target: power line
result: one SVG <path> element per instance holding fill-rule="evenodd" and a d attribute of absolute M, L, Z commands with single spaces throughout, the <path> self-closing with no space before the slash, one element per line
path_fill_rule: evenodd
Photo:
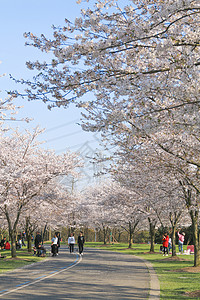
<path fill-rule="evenodd" d="M 69 149 L 79 148 L 87 143 L 96 143 L 97 141 L 93 139 L 91 140 L 86 141 L 88 142 L 81 143 L 68 147 L 66 147 L 62 149 L 57 150 L 56 153 L 62 152 L 67 150 L 67 149 L 71 150 Z"/>
<path fill-rule="evenodd" d="M 54 141 L 60 139 L 70 136 L 80 133 L 81 133 L 80 129 L 79 131 L 74 132 L 64 135 L 54 138 L 47 140 L 46 143 Z"/>
<path fill-rule="evenodd" d="M 73 148 L 78 148 L 78 151 L 84 146 L 88 144 L 94 143 L 98 143 L 98 146 L 101 142 L 101 140 L 97 137 L 97 133 L 95 133 L 94 135 L 93 133 L 93 138 L 95 139 L 88 140 L 85 142 L 84 142 L 70 146 L 67 146 L 64 148 L 57 150 L 56 153 L 62 152 L 68 150 L 75 149 Z"/>
<path fill-rule="evenodd" d="M 55 127 L 53 127 L 49 129 L 45 130 L 45 133 L 51 131 L 64 127 L 74 123 L 81 120 L 77 119 L 72 121 L 71 121 L 67 123 L 62 124 Z"/>

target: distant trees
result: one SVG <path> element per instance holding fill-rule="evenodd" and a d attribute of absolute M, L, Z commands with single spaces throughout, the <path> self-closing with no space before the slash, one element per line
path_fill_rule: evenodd
<path fill-rule="evenodd" d="M 134 191 L 137 196 L 137 203 L 139 206 L 144 218 L 148 220 L 151 245 L 150 250 L 152 252 L 154 251 L 155 231 L 156 226 L 160 225 L 163 227 L 172 227 L 172 233 L 173 255 L 176 255 L 175 250 L 175 234 L 178 224 L 180 225 L 184 217 L 184 222 L 190 224 L 188 213 L 178 179 L 179 175 L 174 168 L 173 172 L 165 160 L 163 160 L 149 148 L 144 149 L 144 145 L 131 153 L 128 160 L 128 153 L 119 163 L 117 169 L 113 169 L 112 172 L 115 179 L 122 185 L 128 189 Z"/>
<path fill-rule="evenodd" d="M 12 256 L 16 257 L 16 249 L 15 245 L 16 239 L 17 226 L 22 215 L 26 215 L 26 210 L 31 208 L 38 210 L 43 200 L 41 196 L 47 191 L 49 185 L 55 181 L 58 176 L 71 174 L 75 174 L 75 169 L 79 163 L 78 157 L 74 154 L 68 153 L 60 155 L 55 155 L 54 151 L 49 151 L 42 149 L 37 141 L 37 138 L 41 131 L 37 127 L 33 133 L 27 132 L 26 134 L 22 134 L 17 131 L 13 132 L 13 134 L 8 136 L 1 134 L 0 139 L 1 143 L 0 156 L 0 207 L 1 213 L 7 221 L 11 243 L 11 248 Z M 47 197 L 46 201 L 51 202 L 51 197 Z"/>
<path fill-rule="evenodd" d="M 127 232 L 129 239 L 129 247 L 131 248 L 135 231 L 140 227 L 144 226 L 142 219 L 142 214 L 138 207 L 137 200 L 134 196 L 134 193 L 124 188 L 115 182 L 108 181 L 97 186 L 91 187 L 86 190 L 84 194 L 84 198 L 83 202 L 85 211 L 83 213 L 86 218 L 86 222 L 91 225 L 95 228 L 101 228 L 104 234 L 104 243 L 106 243 L 107 229 L 122 228 Z"/>

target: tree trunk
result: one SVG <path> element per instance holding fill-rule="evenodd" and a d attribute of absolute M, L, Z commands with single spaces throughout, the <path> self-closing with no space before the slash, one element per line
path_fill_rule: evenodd
<path fill-rule="evenodd" d="M 132 248 L 132 232 L 133 234 L 132 229 L 131 222 L 129 222 L 129 244 L 128 248 Z"/>
<path fill-rule="evenodd" d="M 177 210 L 178 211 L 171 212 L 169 213 L 169 217 L 172 229 L 171 237 L 172 249 L 172 256 L 176 256 L 176 246 L 175 242 L 176 238 L 175 233 L 176 235 L 176 228 L 181 216 L 182 212 Z"/>
<path fill-rule="evenodd" d="M 118 233 L 118 241 L 120 244 L 121 240 L 121 230 L 119 228 Z"/>
<path fill-rule="evenodd" d="M 28 252 L 32 252 L 32 244 L 31 235 L 28 235 L 27 238 L 27 246 Z"/>
<path fill-rule="evenodd" d="M 175 237 L 176 231 L 176 226 L 172 226 L 172 232 L 171 236 L 172 246 L 172 256 L 176 256 L 176 246 L 175 242 L 176 236 Z"/>
<path fill-rule="evenodd" d="M 138 226 L 139 222 L 139 220 L 137 219 L 133 221 L 131 221 L 133 222 L 129 221 L 129 225 L 128 229 L 129 228 L 128 232 L 129 236 L 129 247 L 127 248 L 131 248 L 132 247 L 133 239 L 134 234 L 137 226 Z"/>
<path fill-rule="evenodd" d="M 97 242 L 101 242 L 102 240 L 101 230 L 99 228 L 97 231 Z"/>
<path fill-rule="evenodd" d="M 151 220 L 148 216 L 149 226 L 150 242 L 150 252 L 155 252 L 154 245 L 155 247 L 155 228 L 157 221 L 151 221 Z"/>
<path fill-rule="evenodd" d="M 180 183 L 180 184 L 182 187 L 185 198 L 186 203 L 192 222 L 193 241 L 194 245 L 194 267 L 200 266 L 200 253 L 198 237 L 198 226 L 199 208 L 199 191 L 197 191 L 196 196 L 196 202 L 195 206 L 196 210 L 194 211 L 191 209 L 192 205 L 192 196 L 194 197 L 192 194 L 192 190 L 189 188 L 185 188 L 184 184 L 181 180 Z"/>
<path fill-rule="evenodd" d="M 192 220 L 192 227 L 193 235 L 194 251 L 194 267 L 200 266 L 200 251 L 199 247 L 198 232 L 198 212 L 196 211 L 197 212 L 190 211 L 190 215 Z"/>
<path fill-rule="evenodd" d="M 87 242 L 89 239 L 88 240 L 89 232 L 88 227 L 85 227 L 84 231 L 84 235 Z"/>
<path fill-rule="evenodd" d="M 113 241 L 113 234 L 112 230 L 110 230 L 109 235 L 109 243 L 111 244 Z"/>
<path fill-rule="evenodd" d="M 10 218 L 9 213 L 7 209 L 7 208 L 6 204 L 4 207 L 4 211 L 8 224 L 9 231 L 9 235 L 11 240 L 11 254 L 12 258 L 16 257 L 17 256 L 16 253 L 16 236 L 17 226 L 19 218 L 21 211 L 22 206 L 20 206 L 18 210 L 16 219 L 13 226 L 12 225 Z"/>
<path fill-rule="evenodd" d="M 200 252 L 199 248 L 198 235 L 198 228 L 197 224 L 193 224 L 195 225 L 194 233 L 193 231 L 194 248 L 194 265 L 195 267 L 200 266 Z"/>
<path fill-rule="evenodd" d="M 103 240 L 105 246 L 106 244 L 106 229 L 104 225 L 103 227 Z"/>
<path fill-rule="evenodd" d="M 11 240 L 11 254 L 12 258 L 15 258 L 17 256 L 16 253 L 16 232 L 10 228 L 9 227 L 9 232 Z"/>
<path fill-rule="evenodd" d="M 27 248 L 28 252 L 32 252 L 32 246 L 31 235 L 33 232 L 33 230 L 31 230 L 30 217 L 26 217 L 26 223 L 25 228 L 27 243 Z"/>
<path fill-rule="evenodd" d="M 52 237 L 52 233 L 50 225 L 49 227 L 49 241 L 51 241 Z M 68 232 L 68 236 L 70 236 L 71 231 L 69 226 L 68 230 L 69 234 Z"/>

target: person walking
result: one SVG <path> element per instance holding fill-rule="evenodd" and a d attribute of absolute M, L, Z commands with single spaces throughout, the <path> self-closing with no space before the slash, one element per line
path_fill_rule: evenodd
<path fill-rule="evenodd" d="M 85 240 L 83 234 L 83 232 L 81 231 L 78 237 L 78 242 L 77 240 L 79 250 L 79 254 L 82 255 L 83 255 L 83 248 Z"/>
<path fill-rule="evenodd" d="M 68 239 L 68 243 L 70 251 L 70 253 L 74 252 L 75 238 L 73 233 L 71 233 L 69 238 Z"/>
<path fill-rule="evenodd" d="M 26 246 L 25 242 L 26 238 L 26 232 L 24 230 L 22 233 L 22 246 Z"/>
<path fill-rule="evenodd" d="M 179 240 L 178 242 L 179 252 L 182 253 L 183 253 L 183 246 L 185 235 L 184 231 L 181 235 L 179 232 L 180 231 L 177 232 Z"/>
<path fill-rule="evenodd" d="M 19 238 L 18 242 L 20 249 L 22 249 L 22 240 L 20 235 Z"/>
<path fill-rule="evenodd" d="M 162 238 L 163 244 L 163 249 L 164 253 L 163 256 L 166 256 L 164 255 L 168 256 L 168 249 L 169 237 L 167 233 L 166 232 L 163 236 L 163 240 Z"/>
<path fill-rule="evenodd" d="M 169 238 L 168 247 L 169 254 L 171 254 L 172 245 L 172 241 L 170 236 Z"/>
<path fill-rule="evenodd" d="M 57 254 L 57 249 L 58 239 L 56 233 L 52 239 L 51 250 L 52 248 L 52 256 L 56 256 Z"/>
<path fill-rule="evenodd" d="M 60 245 L 61 239 L 59 231 L 57 234 L 57 240 L 58 238 L 57 245 L 57 251 L 56 255 L 58 255 L 59 247 L 60 249 Z"/>

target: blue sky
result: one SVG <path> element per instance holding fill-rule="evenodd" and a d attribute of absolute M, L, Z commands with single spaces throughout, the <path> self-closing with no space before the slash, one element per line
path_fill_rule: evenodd
<path fill-rule="evenodd" d="M 81 7 L 88 7 L 87 2 L 80 5 L 76 4 L 76 0 L 33 0 L 13 0 L 9 1 L 0 1 L 0 9 L 1 13 L 0 22 L 0 39 L 1 43 L 0 52 L 0 74 L 6 74 L 0 81 L 1 98 L 5 95 L 4 90 L 11 90 L 17 88 L 9 78 L 10 73 L 16 78 L 32 78 L 32 72 L 26 68 L 25 64 L 28 60 L 32 61 L 41 59 L 42 53 L 37 49 L 25 46 L 26 39 L 22 36 L 24 32 L 31 32 L 37 35 L 44 34 L 48 37 L 51 37 L 52 31 L 51 25 L 64 25 L 65 18 L 72 20 L 77 16 L 79 16 Z M 29 102 L 20 98 L 16 103 L 25 106 L 20 111 L 18 116 L 33 118 L 34 120 L 27 125 L 21 122 L 12 124 L 21 128 L 34 127 L 38 125 L 42 128 L 46 128 L 46 132 L 43 134 L 42 139 L 46 140 L 46 147 L 55 149 L 56 153 L 60 153 L 67 148 L 74 151 L 87 148 L 93 151 L 98 147 L 97 136 L 92 133 L 87 133 L 82 131 L 78 123 L 80 116 L 80 111 L 72 106 L 68 109 L 57 108 L 50 111 L 47 109 L 46 105 L 41 102 Z"/>
<path fill-rule="evenodd" d="M 52 25 L 56 26 L 65 24 L 65 18 L 71 20 L 80 15 L 80 9 L 88 7 L 88 3 L 76 4 L 76 0 L 17 0 L 4 1 L 0 0 L 0 74 L 7 74 L 0 79 L 0 98 L 4 98 L 6 90 L 13 90 L 21 87 L 10 80 L 9 75 L 10 74 L 17 79 L 30 79 L 33 75 L 31 71 L 26 68 L 26 61 L 33 61 L 42 59 L 42 53 L 37 49 L 25 46 L 26 39 L 23 36 L 24 32 L 31 32 L 37 35 L 43 34 L 50 38 L 52 34 Z M 16 104 L 25 106 L 19 112 L 19 117 L 28 117 L 34 119 L 29 124 L 22 122 L 12 122 L 10 126 L 19 127 L 21 131 L 26 128 L 31 129 L 38 126 L 47 130 L 41 135 L 40 139 L 46 141 L 44 147 L 55 150 L 56 154 L 60 154 L 67 149 L 80 152 L 82 158 L 93 157 L 95 152 L 102 154 L 104 152 L 99 152 L 101 147 L 99 146 L 98 137 L 96 134 L 82 131 L 81 127 L 77 124 L 80 120 L 80 111 L 72 106 L 68 109 L 58 108 L 49 111 L 44 103 L 40 102 L 29 102 L 26 100 L 18 99 Z M 85 169 L 82 169 L 83 175 L 82 179 L 76 182 L 74 188 L 82 188 L 88 184 L 93 183 L 95 179 L 93 176 L 94 172 L 98 172 L 101 166 L 88 163 L 89 159 L 85 159 Z M 65 184 L 70 187 L 68 180 Z"/>

